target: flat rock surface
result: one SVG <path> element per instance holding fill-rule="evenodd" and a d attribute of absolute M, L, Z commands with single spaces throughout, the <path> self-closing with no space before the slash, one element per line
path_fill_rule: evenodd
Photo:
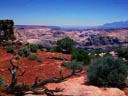
<path fill-rule="evenodd" d="M 81 77 L 74 77 L 63 82 L 57 84 L 53 83 L 45 85 L 50 89 L 55 89 L 56 87 L 60 88 L 64 88 L 64 91 L 63 92 L 55 93 L 55 96 L 126 96 L 124 92 L 121 90 L 117 88 L 99 88 L 94 86 L 90 86 L 84 85 L 84 76 L 79 76 Z M 36 95 L 29 94 L 27 95 L 25 96 L 34 96 Z M 40 96 L 47 96 L 45 95 L 37 95 Z"/>
<path fill-rule="evenodd" d="M 49 84 L 46 86 L 50 89 L 53 89 L 57 87 L 62 88 L 64 88 L 64 91 L 60 93 L 55 94 L 57 95 L 63 95 L 61 96 L 66 95 L 70 96 L 68 95 L 75 96 L 126 96 L 124 92 L 117 88 L 99 88 L 97 87 L 84 85 L 84 76 L 79 76 L 81 77 L 77 77 L 69 79 L 66 81 L 56 84 Z"/>

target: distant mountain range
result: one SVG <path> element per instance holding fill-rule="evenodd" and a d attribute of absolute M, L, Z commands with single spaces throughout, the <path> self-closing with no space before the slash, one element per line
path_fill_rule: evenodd
<path fill-rule="evenodd" d="M 128 27 L 128 21 L 121 21 L 117 22 L 107 23 L 100 27 L 103 28 L 124 28 Z"/>
<path fill-rule="evenodd" d="M 64 29 L 68 29 L 66 30 L 71 29 L 78 29 L 78 30 L 82 29 L 86 29 L 99 28 L 107 29 L 112 28 L 128 28 L 128 21 L 120 21 L 118 22 L 106 23 L 100 26 L 62 26 L 59 28 Z"/>
<path fill-rule="evenodd" d="M 39 25 L 15 25 L 16 28 L 21 29 L 19 28 L 23 29 L 21 28 L 26 29 L 30 29 L 33 28 L 31 29 L 36 28 L 47 27 L 51 29 L 60 30 L 60 29 L 63 30 L 77 30 L 90 29 L 96 29 L 94 28 L 99 29 L 103 29 L 116 28 L 128 28 L 128 21 L 120 21 L 118 22 L 106 23 L 100 26 L 51 26 L 43 25 L 45 26 Z"/>

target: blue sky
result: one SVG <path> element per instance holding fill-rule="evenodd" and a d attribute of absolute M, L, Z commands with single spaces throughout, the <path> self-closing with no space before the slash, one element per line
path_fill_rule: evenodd
<path fill-rule="evenodd" d="M 117 21 L 123 21 L 128 20 L 128 0 L 0 0 L 0 19 L 13 19 L 15 22 L 15 24 L 19 24 L 34 25 L 56 25 L 63 26 L 67 25 L 72 26 L 94 26 Z"/>

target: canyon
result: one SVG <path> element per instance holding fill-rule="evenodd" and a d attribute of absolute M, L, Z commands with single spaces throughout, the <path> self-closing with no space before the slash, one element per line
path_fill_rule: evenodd
<path fill-rule="evenodd" d="M 65 30 L 58 27 L 41 26 L 33 25 L 17 25 L 19 26 L 15 26 L 15 33 L 17 40 L 22 40 L 20 41 L 32 43 L 41 44 L 47 47 L 51 47 L 56 46 L 56 42 L 61 39 L 65 37 L 69 37 L 75 41 L 76 47 L 91 50 L 103 49 L 106 50 L 112 50 L 120 48 L 126 48 L 128 45 L 128 28 L 107 28 L 109 29 L 99 28 L 84 29 L 72 30 Z"/>

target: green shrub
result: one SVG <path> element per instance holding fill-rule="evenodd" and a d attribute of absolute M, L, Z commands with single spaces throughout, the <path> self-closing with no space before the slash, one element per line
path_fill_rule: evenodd
<path fill-rule="evenodd" d="M 40 44 L 38 44 L 38 47 L 40 50 L 44 48 L 44 46 Z"/>
<path fill-rule="evenodd" d="M 1 42 L 3 47 L 4 45 L 6 49 L 6 52 L 11 53 L 15 53 L 15 46 L 11 40 L 7 41 L 5 41 Z"/>
<path fill-rule="evenodd" d="M 92 63 L 91 65 L 90 63 L 88 70 L 87 69 L 87 74 L 89 81 L 90 84 L 98 86 L 102 86 L 106 87 L 104 86 L 120 87 L 124 84 L 124 81 L 128 75 L 128 71 L 127 67 L 120 58 L 116 59 L 111 56 L 106 56 L 106 57 L 95 59 Z"/>
<path fill-rule="evenodd" d="M 38 62 L 42 62 L 42 59 L 40 58 L 35 54 L 30 54 L 28 57 L 28 59 L 32 60 L 36 60 Z"/>
<path fill-rule="evenodd" d="M 117 52 L 119 57 L 125 58 L 128 59 L 128 48 L 123 50 L 121 49 L 115 51 Z"/>
<path fill-rule="evenodd" d="M 12 41 L 10 39 L 9 41 L 5 41 L 1 42 L 3 46 L 9 46 L 13 45 Z"/>
<path fill-rule="evenodd" d="M 52 47 L 52 49 L 51 47 L 49 51 L 52 52 L 56 52 L 57 50 L 57 48 L 56 47 Z"/>
<path fill-rule="evenodd" d="M 22 57 L 26 57 L 30 55 L 31 52 L 36 52 L 41 49 L 43 48 L 43 46 L 38 44 L 27 44 L 26 46 L 21 48 L 18 50 L 18 54 Z"/>
<path fill-rule="evenodd" d="M 79 62 L 79 61 L 74 60 L 70 62 L 64 62 L 60 65 L 63 66 L 64 66 L 68 68 L 69 69 L 73 70 L 73 74 L 76 70 L 80 70 L 80 72 L 83 68 L 83 62 Z"/>
<path fill-rule="evenodd" d="M 49 53 L 52 47 L 46 46 L 45 48 Z"/>
<path fill-rule="evenodd" d="M 79 61 L 84 62 L 84 64 L 90 64 L 90 56 L 89 56 L 87 51 L 83 49 L 75 49 L 72 53 L 72 60 L 76 60 Z"/>
<path fill-rule="evenodd" d="M 56 55 L 51 58 L 51 59 L 60 60 L 66 60 L 66 58 L 63 54 L 59 56 L 56 56 Z"/>
<path fill-rule="evenodd" d="M 15 50 L 13 45 L 9 46 L 6 47 L 6 52 L 11 53 L 15 53 Z"/>
<path fill-rule="evenodd" d="M 36 57 L 36 61 L 42 63 L 44 61 L 42 59 L 38 57 L 37 59 Z"/>
<path fill-rule="evenodd" d="M 36 44 L 29 44 L 28 48 L 29 48 L 31 52 L 37 52 L 39 50 L 39 46 Z"/>
<path fill-rule="evenodd" d="M 19 56 L 24 57 L 28 57 L 30 54 L 30 49 L 26 47 L 22 47 L 24 48 L 20 48 L 18 51 Z"/>
<path fill-rule="evenodd" d="M 61 66 L 67 67 L 70 63 L 71 62 L 63 62 L 62 61 Z"/>
<path fill-rule="evenodd" d="M 35 54 L 30 54 L 28 57 L 29 60 L 36 60 L 37 57 L 39 57 Z"/>
<path fill-rule="evenodd" d="M 4 86 L 6 83 L 4 79 L 0 76 L 0 86 Z"/>
<path fill-rule="evenodd" d="M 70 54 L 74 48 L 75 45 L 74 41 L 70 38 L 68 37 L 66 37 L 62 39 L 57 41 L 57 43 L 56 52 L 60 52 Z"/>

